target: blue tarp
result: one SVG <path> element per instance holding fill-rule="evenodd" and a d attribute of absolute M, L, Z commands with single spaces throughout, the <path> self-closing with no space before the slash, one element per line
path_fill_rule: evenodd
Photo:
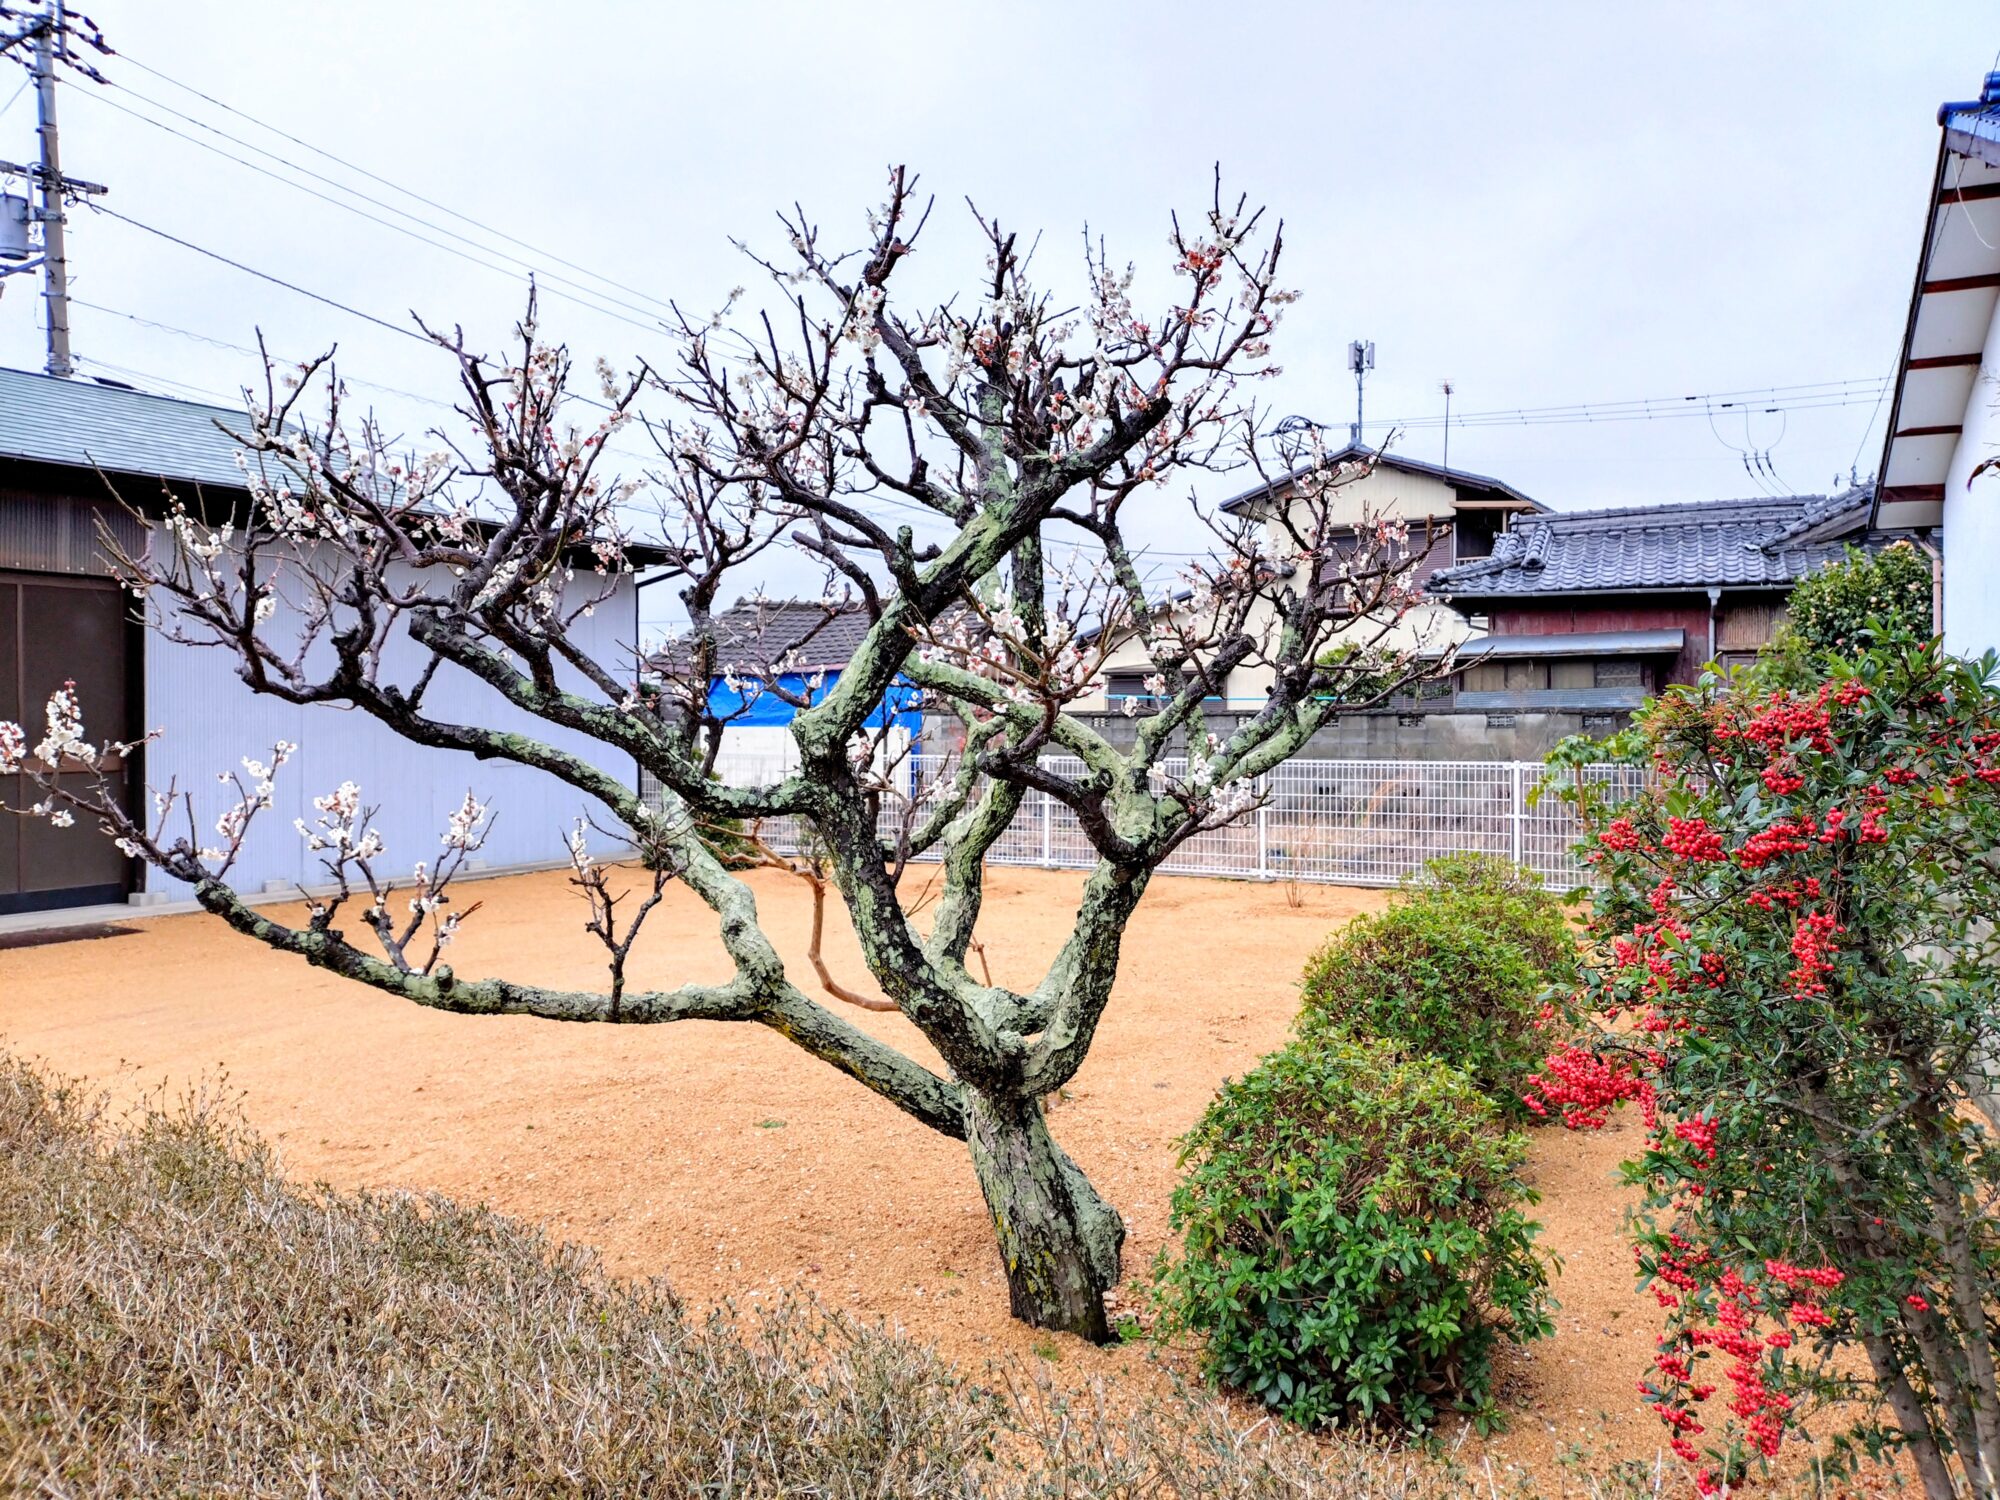
<path fill-rule="evenodd" d="M 754 678 L 739 678 L 740 693 L 719 678 L 712 681 L 709 702 L 710 711 L 727 724 L 747 726 L 783 726 L 790 723 L 798 711 L 776 693 L 767 690 Z M 893 725 L 915 736 L 921 728 L 921 691 L 899 678 L 895 681 L 866 721 L 867 728 L 878 729 Z M 803 697 L 810 691 L 810 702 L 819 703 L 833 687 L 835 676 L 827 673 L 817 689 L 808 689 L 808 674 L 791 673 L 781 675 L 776 681 L 786 692 Z"/>

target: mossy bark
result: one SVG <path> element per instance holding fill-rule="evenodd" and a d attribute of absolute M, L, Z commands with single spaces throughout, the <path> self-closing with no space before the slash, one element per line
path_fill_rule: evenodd
<path fill-rule="evenodd" d="M 993 1223 L 1007 1276 L 1013 1315 L 1033 1326 L 1067 1332 L 1100 1344 L 1112 1340 L 1103 1295 L 1119 1279 L 1124 1226 L 1115 1209 L 1101 1198 L 1078 1167 L 1049 1136 L 1039 1100 L 994 1099 L 968 1087 L 964 1090 L 966 1135 L 974 1165 Z"/>

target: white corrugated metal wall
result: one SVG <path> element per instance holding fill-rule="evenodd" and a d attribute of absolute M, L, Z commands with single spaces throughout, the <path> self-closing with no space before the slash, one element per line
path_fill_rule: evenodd
<path fill-rule="evenodd" d="M 221 648 L 178 644 L 149 629 L 144 646 L 144 724 L 164 732 L 147 750 L 146 780 L 161 791 L 171 782 L 192 793 L 203 838 L 235 794 L 217 783 L 218 772 L 240 769 L 244 756 L 267 761 L 274 743 L 286 739 L 300 748 L 277 777 L 274 807 L 260 814 L 230 882 L 250 893 L 275 883 L 320 885 L 328 878 L 293 826 L 297 818 L 312 819 L 312 800 L 350 779 L 359 784 L 365 805 L 381 805 L 375 821 L 387 844 L 386 869 L 406 875 L 415 860 L 435 861 L 447 817 L 469 789 L 491 806 L 491 828 L 478 860 L 494 869 L 565 859 L 563 835 L 586 810 L 606 824 L 612 819 L 581 793 L 543 772 L 497 760 L 412 745 L 366 714 L 325 705 L 298 707 L 250 691 L 235 675 L 235 655 Z M 508 704 L 486 685 L 447 664 L 425 697 L 425 712 L 436 718 L 522 732 L 579 755 L 632 785 L 636 772 L 632 760 L 581 735 L 542 722 Z M 636 627 L 634 581 L 629 577 L 574 630 L 581 644 L 614 671 L 622 666 Z M 384 680 L 410 684 L 425 657 L 416 644 L 401 636 L 388 650 Z M 147 871 L 147 889 L 179 899 L 185 889 L 158 871 Z M 594 834 L 591 842 L 606 853 L 616 849 L 615 841 Z M 283 612 L 266 627 L 282 640 Z M 604 581 L 590 576 L 573 586 L 580 592 Z M 566 685 L 596 695 L 572 675 Z"/>

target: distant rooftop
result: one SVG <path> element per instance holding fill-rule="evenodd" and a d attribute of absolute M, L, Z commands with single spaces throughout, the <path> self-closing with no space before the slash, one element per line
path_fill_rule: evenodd
<path fill-rule="evenodd" d="M 1494 497 L 1536 511 L 1545 510 L 1544 506 L 1502 481 L 1462 469 L 1448 468 L 1394 453 L 1351 443 L 1325 456 L 1323 464 L 1332 465 L 1354 461 L 1371 461 L 1381 468 L 1438 478 L 1462 489 L 1488 493 Z M 1309 471 L 1303 466 L 1265 485 L 1261 484 L 1223 502 L 1222 510 L 1240 514 Z"/>
<path fill-rule="evenodd" d="M 216 424 L 221 423 L 240 433 L 249 426 L 245 410 L 204 404 L 96 383 L 85 377 L 65 379 L 0 367 L 0 457 L 239 489 L 245 484 L 233 457 L 239 446 Z"/>
<path fill-rule="evenodd" d="M 1495 539 L 1493 556 L 1436 572 L 1427 583 L 1432 592 L 1454 599 L 1712 587 L 1784 587 L 1843 554 L 1845 542 L 1861 540 L 1867 531 L 1872 492 L 1866 486 L 1838 494 L 1728 500 L 1526 515 Z"/>
<path fill-rule="evenodd" d="M 807 672 L 843 669 L 861 644 L 872 623 L 862 603 L 829 604 L 819 600 L 742 599 L 712 616 L 718 652 L 717 665 L 750 675 L 796 653 L 797 660 L 787 668 Z M 668 642 L 659 654 L 669 665 L 686 660 L 689 647 L 685 636 Z"/>

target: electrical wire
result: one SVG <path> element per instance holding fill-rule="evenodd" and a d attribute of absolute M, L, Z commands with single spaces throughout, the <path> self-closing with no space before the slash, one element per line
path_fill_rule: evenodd
<path fill-rule="evenodd" d="M 1770 410 L 1844 407 L 1878 399 L 1887 382 L 1884 377 L 1859 378 L 1684 395 L 1646 397 L 1607 402 L 1587 402 L 1535 408 L 1507 408 L 1451 415 L 1452 426 L 1552 425 L 1631 420 L 1652 420 L 1731 413 L 1752 406 Z M 1432 414 L 1368 422 L 1367 426 L 1400 430 L 1440 426 L 1443 418 Z"/>
<path fill-rule="evenodd" d="M 557 274 L 520 256 L 498 249 L 357 189 L 336 179 L 221 129 L 116 81 L 111 86 L 153 108 L 341 192 L 484 253 L 500 256 L 541 280 L 560 285 L 566 285 L 649 319 L 673 314 L 672 304 L 644 293 L 632 293 L 656 305 L 648 307 L 626 302 Z M 124 110 L 128 114 L 164 129 L 172 129 L 135 111 Z M 208 147 L 226 158 L 246 166 L 252 165 L 218 148 Z M 482 225 L 485 233 L 502 238 L 512 238 Z M 608 279 L 586 271 L 585 275 L 614 286 Z"/>
<path fill-rule="evenodd" d="M 95 102 L 149 125 L 191 145 L 336 208 L 512 280 L 535 273 L 535 268 L 522 263 L 520 270 L 494 262 L 401 225 L 242 158 L 102 96 L 91 95 Z M 545 294 L 581 307 L 656 336 L 662 331 L 657 318 L 642 322 L 576 294 L 544 286 Z M 379 204 L 390 212 L 401 212 Z"/>
<path fill-rule="evenodd" d="M 669 305 L 643 291 L 539 247 L 385 177 L 231 105 L 152 66 L 127 51 L 120 50 L 120 59 L 165 83 L 341 167 L 452 218 L 615 289 L 670 309 Z"/>
<path fill-rule="evenodd" d="M 238 261 L 132 217 L 92 200 L 88 205 L 92 211 L 109 217 L 243 273 L 290 291 L 391 332 L 427 345 L 432 342 L 415 330 L 397 324 Z"/>

